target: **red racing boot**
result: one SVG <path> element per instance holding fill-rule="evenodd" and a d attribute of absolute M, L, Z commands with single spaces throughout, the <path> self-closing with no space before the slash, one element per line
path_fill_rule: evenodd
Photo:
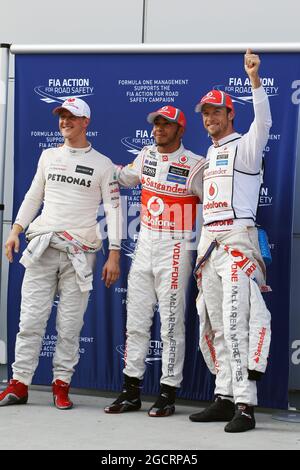
<path fill-rule="evenodd" d="M 70 400 L 68 395 L 70 386 L 69 384 L 65 382 L 58 379 L 56 379 L 52 384 L 53 398 L 54 404 L 58 409 L 62 410 L 71 409 L 73 406 L 73 402 Z"/>
<path fill-rule="evenodd" d="M 26 404 L 28 399 L 28 386 L 14 379 L 11 379 L 7 387 L 0 395 L 0 406 L 14 405 L 21 404 Z"/>

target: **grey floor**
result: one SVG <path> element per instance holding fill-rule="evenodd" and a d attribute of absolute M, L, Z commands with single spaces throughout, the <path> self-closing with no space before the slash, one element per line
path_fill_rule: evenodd
<path fill-rule="evenodd" d="M 18 449 L 35 450 L 41 449 L 86 450 L 90 449 L 99 450 L 178 450 L 187 449 L 191 450 L 252 449 L 300 449 L 300 423 L 287 422 L 272 419 L 279 416 L 279 410 L 260 410 L 256 411 L 257 426 L 255 430 L 240 434 L 228 434 L 223 431 L 224 423 L 191 423 L 187 416 L 196 410 L 204 407 L 206 403 L 181 404 L 177 405 L 175 415 L 167 418 L 149 418 L 146 412 L 152 402 L 144 401 L 141 411 L 119 415 L 106 415 L 103 410 L 104 406 L 112 401 L 112 395 L 107 397 L 71 393 L 75 405 L 72 410 L 60 411 L 53 406 L 50 388 L 40 390 L 30 390 L 28 405 L 0 407 L 0 427 L 1 431 L 0 448 L 12 450 Z"/>

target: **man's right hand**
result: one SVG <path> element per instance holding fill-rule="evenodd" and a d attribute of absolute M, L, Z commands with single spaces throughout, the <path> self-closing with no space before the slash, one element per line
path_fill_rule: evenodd
<path fill-rule="evenodd" d="M 244 66 L 245 70 L 249 77 L 253 88 L 259 88 L 261 85 L 259 77 L 258 72 L 260 65 L 260 59 L 258 55 L 253 53 L 251 49 L 247 49 L 247 50 L 244 56 Z"/>
<path fill-rule="evenodd" d="M 17 224 L 14 224 L 9 235 L 7 240 L 5 244 L 5 254 L 7 258 L 10 263 L 13 262 L 13 254 L 14 252 L 18 253 L 20 244 L 19 238 L 19 234 L 23 231 L 23 227 Z"/>

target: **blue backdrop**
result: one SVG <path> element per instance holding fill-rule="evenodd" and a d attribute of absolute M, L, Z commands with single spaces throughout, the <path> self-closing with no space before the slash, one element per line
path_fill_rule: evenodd
<path fill-rule="evenodd" d="M 242 133 L 247 131 L 253 118 L 253 111 L 249 81 L 244 71 L 242 54 L 163 54 L 134 54 L 16 55 L 14 189 L 14 218 L 34 175 L 38 159 L 42 149 L 62 143 L 57 120 L 50 111 L 68 96 L 80 96 L 88 102 L 92 110 L 92 121 L 89 128 L 89 139 L 95 148 L 108 156 L 116 163 L 128 164 L 142 147 L 152 142 L 151 127 L 146 121 L 146 114 L 168 103 L 184 110 L 188 122 L 184 140 L 185 146 L 195 152 L 205 155 L 210 142 L 203 129 L 201 117 L 193 112 L 197 102 L 209 89 L 218 88 L 230 94 L 235 102 L 235 129 Z M 265 150 L 266 171 L 264 184 L 261 191 L 258 221 L 267 229 L 274 262 L 268 270 L 268 283 L 274 290 L 264 297 L 272 314 L 272 340 L 268 371 L 259 386 L 259 406 L 283 408 L 287 407 L 288 375 L 288 351 L 291 233 L 296 137 L 298 108 L 292 101 L 292 83 L 300 72 L 299 54 L 261 54 L 262 63 L 260 73 L 270 99 L 273 121 L 270 137 Z M 128 238 L 125 234 L 122 246 L 122 277 L 116 285 L 107 290 L 101 281 L 101 272 L 104 256 L 99 254 L 92 292 L 81 336 L 80 348 L 81 358 L 72 381 L 72 386 L 86 388 L 119 391 L 122 385 L 123 352 L 125 339 L 127 275 L 136 239 L 135 234 Z M 212 397 L 214 379 L 207 370 L 198 347 L 198 320 L 195 308 L 196 286 L 191 278 L 187 312 L 187 341 L 183 383 L 179 396 L 192 399 L 207 400 Z M 17 262 L 10 266 L 8 307 L 9 363 L 13 362 L 15 338 L 18 328 L 20 297 L 23 267 Z M 161 361 L 161 345 L 159 335 L 159 317 L 156 313 L 147 362 L 147 370 L 144 381 L 144 394 L 158 393 Z M 55 320 L 56 301 L 43 343 L 39 365 L 34 378 L 34 384 L 50 384 L 52 379 L 52 357 L 56 339 Z M 138 229 L 136 220 L 140 191 L 138 187 L 131 190 L 122 190 L 122 194 L 127 197 L 124 212 L 130 211 L 127 222 Z M 100 209 L 99 220 L 103 226 L 102 213 Z"/>

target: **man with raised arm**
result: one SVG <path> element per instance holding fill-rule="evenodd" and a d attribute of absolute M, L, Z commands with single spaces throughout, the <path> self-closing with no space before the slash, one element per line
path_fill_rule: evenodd
<path fill-rule="evenodd" d="M 216 375 L 215 402 L 203 411 L 190 416 L 191 420 L 197 422 L 228 421 L 225 432 L 242 432 L 255 428 L 254 407 L 257 403 L 256 380 L 260 379 L 266 368 L 270 341 L 270 315 L 261 294 L 265 289 L 265 266 L 259 250 L 257 231 L 255 224 L 260 188 L 262 181 L 262 162 L 264 148 L 268 140 L 271 118 L 269 101 L 258 74 L 261 59 L 248 49 L 244 59 L 244 66 L 252 86 L 254 118 L 249 130 L 245 135 L 238 134 L 233 127 L 234 107 L 230 96 L 222 91 L 214 89 L 207 93 L 196 106 L 196 111 L 202 114 L 203 124 L 212 139 L 212 146 L 208 149 L 203 189 L 203 214 L 204 224 L 199 245 L 197 270 L 199 290 L 197 307 L 200 318 L 200 347 L 209 368 Z"/>

